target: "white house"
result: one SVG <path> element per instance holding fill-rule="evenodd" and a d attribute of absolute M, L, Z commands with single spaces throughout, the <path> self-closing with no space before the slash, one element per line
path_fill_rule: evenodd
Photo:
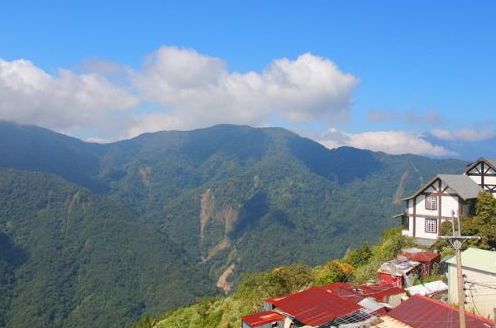
<path fill-rule="evenodd" d="M 469 248 L 462 252 L 462 271 L 464 275 L 466 309 L 487 318 L 494 319 L 494 315 L 496 310 L 496 252 L 474 248 Z M 448 265 L 448 301 L 453 304 L 457 303 L 457 287 L 456 260 L 454 257 L 447 261 Z"/>
<path fill-rule="evenodd" d="M 473 215 L 475 211 L 475 204 L 479 191 L 486 190 L 496 195 L 496 160 L 489 160 L 482 158 L 467 166 L 464 173 L 456 175 L 454 174 L 440 174 L 435 177 L 414 194 L 402 200 L 406 202 L 406 212 L 396 216 L 402 218 L 403 235 L 433 241 L 437 239 L 440 234 L 441 224 L 446 221 L 451 222 L 452 217 L 457 218 L 461 216 Z"/>

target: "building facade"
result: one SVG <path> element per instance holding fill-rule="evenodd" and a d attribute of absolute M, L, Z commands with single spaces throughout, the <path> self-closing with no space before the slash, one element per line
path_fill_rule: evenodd
<path fill-rule="evenodd" d="M 478 194 L 484 190 L 496 195 L 496 160 L 487 160 L 482 158 L 467 166 L 467 169 L 461 174 L 440 174 L 435 177 L 414 194 L 404 199 L 406 206 L 405 212 L 396 216 L 402 219 L 403 235 L 428 240 L 436 240 L 441 234 L 441 226 L 443 222 L 451 222 L 462 216 L 467 216 L 475 214 L 475 205 Z"/>
<path fill-rule="evenodd" d="M 465 286 L 464 287 L 465 293 L 466 309 L 470 312 L 476 313 L 487 318 L 495 319 L 496 305 L 496 252 L 492 251 L 475 248 L 469 248 L 462 252 L 462 271 L 464 275 Z M 457 304 L 457 294 L 458 288 L 455 257 L 447 261 L 448 265 L 448 302 L 452 304 Z"/>

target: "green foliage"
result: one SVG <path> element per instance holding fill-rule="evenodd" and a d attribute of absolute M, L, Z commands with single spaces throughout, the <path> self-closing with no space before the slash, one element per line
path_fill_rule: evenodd
<path fill-rule="evenodd" d="M 369 262 L 370 259 L 372 255 L 372 251 L 369 245 L 365 244 L 354 249 L 348 249 L 348 250 L 345 255 L 344 260 L 347 264 L 348 263 L 354 267 L 356 267 L 364 265 Z"/>
<path fill-rule="evenodd" d="M 486 191 L 483 191 L 479 193 L 476 204 L 476 216 L 484 223 L 488 223 L 496 221 L 496 200 L 491 193 Z"/>
<path fill-rule="evenodd" d="M 333 282 L 344 282 L 353 277 L 353 266 L 343 261 L 350 253 L 355 254 L 371 252 L 370 258 L 375 258 L 374 263 L 364 262 L 358 269 L 374 270 L 374 276 L 378 267 L 377 259 L 384 258 L 385 254 L 392 254 L 398 251 L 396 245 L 409 245 L 410 241 L 406 238 L 399 242 L 402 238 L 399 229 L 392 229 L 383 234 L 380 242 L 371 248 L 362 246 L 356 249 L 350 249 L 345 257 L 341 260 L 331 260 L 322 265 L 311 268 L 305 265 L 297 264 L 276 268 L 265 272 L 249 273 L 244 274 L 236 291 L 232 296 L 222 298 L 206 299 L 187 307 L 183 307 L 168 313 L 160 319 L 156 319 L 151 326 L 133 326 L 133 328 L 154 328 L 177 327 L 188 327 L 192 328 L 215 327 L 223 328 L 232 327 L 238 327 L 242 316 L 259 310 L 263 299 L 293 293 L 314 285 L 321 285 Z"/>
<path fill-rule="evenodd" d="M 215 283 L 226 267 L 235 264 L 235 271 L 228 279 L 237 285 L 243 272 L 258 271 L 292 263 L 305 264 L 269 274 L 270 286 L 257 287 L 261 295 L 293 291 L 314 282 L 315 271 L 304 266 L 318 264 L 343 255 L 347 249 L 369 242 L 376 242 L 380 233 L 394 224 L 390 217 L 403 206 L 392 202 L 400 196 L 416 189 L 420 181 L 438 172 L 453 172 L 464 165 L 458 161 L 437 161 L 415 156 L 394 156 L 349 148 L 329 150 L 314 142 L 282 129 L 223 125 L 187 132 L 165 132 L 143 135 L 130 140 L 106 145 L 90 144 L 43 129 L 0 122 L 0 327 L 106 327 L 121 326 L 191 302 L 199 298 L 218 294 Z M 205 312 L 206 326 L 231 321 L 219 315 L 241 300 L 235 297 L 232 302 L 214 301 L 215 310 Z M 342 279 L 334 265 L 330 265 L 321 280 Z M 360 267 L 369 254 L 358 252 L 347 260 Z M 388 256 L 392 252 L 384 249 L 381 256 Z M 243 303 L 242 308 L 250 309 L 250 304 Z M 144 326 L 154 323 L 143 319 Z M 252 293 L 253 305 L 258 296 Z"/>
<path fill-rule="evenodd" d="M 315 269 L 315 276 L 314 281 L 316 285 L 323 285 L 328 284 L 334 282 L 347 282 L 349 274 L 351 274 L 351 269 L 348 273 L 343 270 L 343 267 L 339 262 L 335 261 L 330 261 L 322 266 Z"/>
<path fill-rule="evenodd" d="M 300 290 L 310 285 L 313 281 L 313 273 L 309 266 L 301 264 L 294 264 L 287 266 L 279 267 L 269 271 L 258 273 L 248 273 L 243 276 L 234 297 L 243 300 L 246 306 L 254 310 L 260 305 L 260 300 L 265 298 L 292 293 Z"/>
<path fill-rule="evenodd" d="M 488 192 L 484 191 L 479 193 L 476 203 L 476 215 L 471 217 L 461 217 L 461 230 L 463 235 L 480 236 L 480 240 L 475 239 L 469 240 L 462 246 L 465 248 L 472 246 L 484 249 L 496 249 L 496 199 Z M 449 245 L 445 240 L 439 240 L 433 247 L 441 252 L 442 256 L 448 256 L 454 254 Z M 442 234 L 448 235 L 452 235 L 452 224 L 449 222 L 443 222 L 441 229 Z"/>
<path fill-rule="evenodd" d="M 371 249 L 371 254 L 369 262 L 357 268 L 354 274 L 354 282 L 359 283 L 363 283 L 375 277 L 377 269 L 383 262 L 393 259 L 398 255 L 402 248 L 414 245 L 413 241 L 409 238 L 401 235 L 401 228 L 393 228 L 383 232 L 380 242 Z"/>

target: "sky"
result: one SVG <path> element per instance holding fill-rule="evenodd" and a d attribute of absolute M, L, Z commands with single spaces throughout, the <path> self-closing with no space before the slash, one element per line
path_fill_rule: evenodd
<path fill-rule="evenodd" d="M 287 1 L 24 1 L 4 1 L 0 14 L 0 119 L 41 126 L 89 141 L 107 142 L 130 138 L 145 132 L 164 130 L 189 130 L 224 123 L 284 127 L 317 141 L 328 147 L 350 146 L 395 154 L 408 153 L 438 157 L 472 158 L 482 156 L 496 157 L 496 89 L 496 1 Z"/>

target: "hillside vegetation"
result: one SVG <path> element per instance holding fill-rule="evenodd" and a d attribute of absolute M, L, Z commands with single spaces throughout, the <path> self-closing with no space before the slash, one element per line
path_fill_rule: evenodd
<path fill-rule="evenodd" d="M 177 309 L 168 313 L 161 317 L 152 318 L 147 317 L 132 328 L 169 328 L 178 327 L 201 328 L 222 328 L 239 327 L 242 316 L 258 311 L 264 299 L 296 292 L 309 287 L 328 284 L 332 282 L 345 282 L 362 283 L 366 280 L 374 278 L 378 267 L 384 261 L 394 258 L 403 247 L 411 245 L 411 241 L 405 237 L 401 237 L 401 229 L 394 229 L 384 233 L 379 243 L 372 247 L 365 245 L 348 251 L 342 259 L 329 261 L 322 265 L 313 267 L 302 264 L 295 264 L 275 268 L 264 272 L 244 274 L 236 291 L 229 297 L 206 298 L 195 304 Z"/>
<path fill-rule="evenodd" d="M 376 242 L 382 231 L 396 224 L 391 217 L 404 206 L 398 200 L 438 172 L 460 172 L 465 163 L 454 160 L 436 160 L 410 155 L 394 156 L 346 147 L 333 150 L 283 129 L 225 125 L 185 132 L 174 131 L 145 134 L 133 139 L 105 145 L 87 143 L 42 128 L 0 122 L 0 315 L 0 327 L 119 327 L 135 322 L 142 316 L 155 315 L 207 296 L 216 296 L 228 293 L 239 283 L 242 273 L 296 263 L 313 266 L 342 256 L 348 248 Z"/>

